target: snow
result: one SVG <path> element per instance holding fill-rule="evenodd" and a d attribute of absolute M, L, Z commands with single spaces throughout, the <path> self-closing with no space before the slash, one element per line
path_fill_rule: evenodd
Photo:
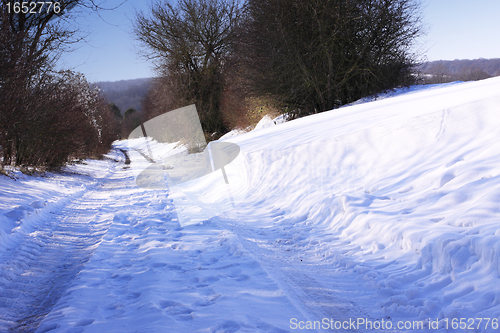
<path fill-rule="evenodd" d="M 244 129 L 238 128 L 234 129 L 222 136 L 219 140 L 226 140 L 235 136 L 243 134 L 253 130 L 254 131 L 261 129 L 266 128 L 272 127 L 286 122 L 289 118 L 289 115 L 283 114 L 273 119 L 269 115 L 265 115 L 254 127 L 250 126 Z"/>
<path fill-rule="evenodd" d="M 450 332 L 453 318 L 476 319 L 473 332 L 492 332 L 493 320 L 500 320 L 500 144 L 498 139 L 500 94 L 500 78 L 408 89 L 343 108 L 279 124 L 267 118 L 252 132 L 222 138 L 241 147 L 240 155 L 226 167 L 230 193 L 226 188 L 220 171 L 163 190 L 137 187 L 136 177 L 155 160 L 170 160 L 174 169 L 190 159 L 184 147 L 143 138 L 117 142 L 106 159 L 68 167 L 65 173 L 44 177 L 0 178 L 0 330 L 14 327 L 46 332 L 251 332 L 334 331 L 314 326 L 315 321 L 392 321 L 394 332 L 415 330 L 395 328 L 399 321 L 423 322 L 424 329 L 417 331 Z M 220 206 L 207 214 L 207 200 Z M 119 148 L 128 152 L 131 162 L 128 166 Z M 480 322 L 476 318 L 491 318 L 488 328 Z M 31 317 L 37 304 L 39 320 Z M 226 204 L 229 192 L 235 206 Z M 428 328 L 438 319 L 438 330 Z M 360 332 L 374 331 L 361 326 Z M 293 325 L 301 321 L 303 330 Z"/>

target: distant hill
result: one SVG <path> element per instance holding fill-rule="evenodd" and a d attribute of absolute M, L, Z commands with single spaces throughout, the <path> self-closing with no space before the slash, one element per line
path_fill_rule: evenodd
<path fill-rule="evenodd" d="M 427 75 L 428 83 L 441 83 L 459 80 L 463 81 L 478 80 L 500 75 L 500 58 L 492 59 L 482 59 L 466 60 L 453 60 L 449 61 L 443 60 L 427 62 L 421 65 L 419 69 L 421 74 Z"/>
<path fill-rule="evenodd" d="M 110 82 L 97 82 L 96 85 L 100 88 L 103 95 L 106 96 L 110 103 L 115 103 L 120 109 L 123 114 L 127 109 L 132 108 L 140 111 L 142 98 L 147 94 L 151 84 L 152 78 L 140 78 L 142 79 L 125 80 Z"/>

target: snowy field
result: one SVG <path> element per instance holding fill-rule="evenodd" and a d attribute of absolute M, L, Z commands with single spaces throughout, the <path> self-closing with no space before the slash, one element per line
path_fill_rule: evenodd
<path fill-rule="evenodd" d="M 487 80 L 408 89 L 389 96 L 281 124 L 260 124 L 256 130 L 224 139 L 241 147 L 240 155 L 227 167 L 229 180 L 236 173 L 245 174 L 242 193 L 235 193 L 235 207 L 202 221 L 194 215 L 190 223 L 181 223 L 178 215 L 191 213 L 189 197 L 180 205 L 171 189 L 149 190 L 136 186 L 135 177 L 151 163 L 145 157 L 150 150 L 157 156 L 170 156 L 181 148 L 140 139 L 116 142 L 113 150 L 102 160 L 68 166 L 63 173 L 34 177 L 19 175 L 18 180 L 0 177 L 0 332 L 321 332 L 348 331 L 365 332 L 500 332 L 500 77 Z M 223 178 L 216 173 L 184 184 L 213 201 L 227 194 L 209 183 Z M 128 152 L 131 163 L 127 165 L 121 149 Z"/>

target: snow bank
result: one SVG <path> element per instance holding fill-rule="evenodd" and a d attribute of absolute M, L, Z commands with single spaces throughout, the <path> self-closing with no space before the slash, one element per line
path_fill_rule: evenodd
<path fill-rule="evenodd" d="M 282 211 L 283 219 L 270 221 L 266 228 L 277 231 L 286 224 L 290 229 L 281 235 L 294 246 L 287 249 L 298 252 L 312 260 L 330 263 L 339 269 L 357 273 L 380 294 L 378 304 L 387 315 L 425 319 L 432 317 L 481 317 L 498 318 L 500 311 L 500 213 L 500 143 L 498 139 L 500 95 L 500 77 L 478 82 L 455 84 L 340 109 L 294 121 L 272 129 L 235 137 L 233 141 L 241 146 L 247 161 L 251 182 L 243 215 L 254 221 L 259 218 L 259 211 L 264 205 Z M 286 219 L 295 219 L 292 224 Z"/>

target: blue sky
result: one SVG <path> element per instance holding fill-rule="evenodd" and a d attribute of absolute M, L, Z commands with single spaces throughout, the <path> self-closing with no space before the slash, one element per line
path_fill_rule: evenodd
<path fill-rule="evenodd" d="M 84 73 L 89 81 L 114 81 L 155 76 L 151 63 L 141 58 L 137 52 L 140 45 L 135 41 L 132 35 L 132 24 L 137 9 L 147 11 L 151 0 L 129 0 L 116 9 L 100 11 L 100 17 L 95 13 L 90 12 L 77 19 L 77 24 L 81 29 L 81 33 L 87 35 L 86 41 L 78 44 L 73 52 L 64 54 L 60 60 L 59 67 L 72 69 Z M 418 50 L 430 60 L 475 59 L 480 58 L 500 58 L 500 43 L 498 42 L 500 33 L 500 0 L 424 0 L 422 9 L 423 13 L 423 21 L 426 26 L 427 35 L 419 39 L 420 46 Z M 109 8 L 117 6 L 124 0 L 107 0 L 104 5 Z"/>

